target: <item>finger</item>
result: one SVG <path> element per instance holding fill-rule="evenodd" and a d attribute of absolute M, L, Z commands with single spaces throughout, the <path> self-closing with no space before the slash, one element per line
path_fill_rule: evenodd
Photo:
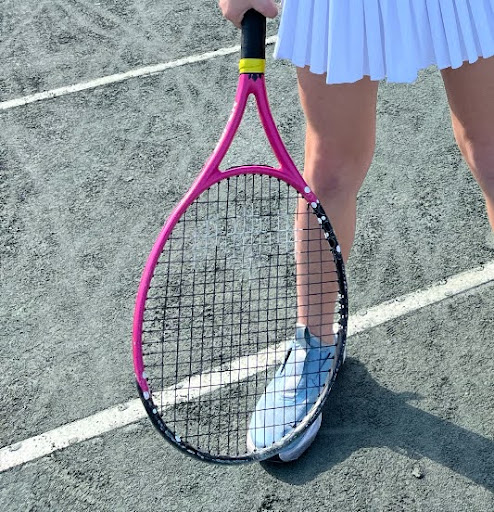
<path fill-rule="evenodd" d="M 242 28 L 242 26 L 241 24 L 245 14 L 247 12 L 245 9 L 237 13 L 233 16 L 231 20 L 238 29 Z"/>
<path fill-rule="evenodd" d="M 255 0 L 253 3 L 253 8 L 265 16 L 269 18 L 275 18 L 278 14 L 278 7 L 274 1 L 275 0 Z"/>
<path fill-rule="evenodd" d="M 241 22 L 247 9 L 238 7 L 225 0 L 219 0 L 218 3 L 224 17 L 228 20 L 232 22 L 237 28 L 241 28 Z"/>

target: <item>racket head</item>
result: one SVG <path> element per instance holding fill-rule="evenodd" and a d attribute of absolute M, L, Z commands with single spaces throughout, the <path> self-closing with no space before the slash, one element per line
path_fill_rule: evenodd
<path fill-rule="evenodd" d="M 204 461 L 235 464 L 270 459 L 305 432 L 319 415 L 341 366 L 346 339 L 348 300 L 342 256 L 332 227 L 317 199 L 309 203 L 307 199 L 315 199 L 307 186 L 300 190 L 287 180 L 285 170 L 251 166 L 232 169 L 205 190 L 189 197 L 169 219 L 156 243 L 145 271 L 138 296 L 134 329 L 134 359 L 138 391 L 152 423 L 170 443 L 184 452 Z M 289 277 L 295 261 L 293 240 L 285 243 L 287 232 L 294 224 L 290 211 L 295 209 L 298 200 L 307 205 L 310 216 L 315 219 L 320 238 L 334 262 L 334 281 L 339 294 L 337 323 L 339 339 L 333 367 L 316 402 L 299 425 L 277 443 L 248 453 L 245 443 L 249 417 L 265 386 L 281 363 L 285 353 L 284 344 L 292 337 L 297 318 L 295 284 L 290 285 L 290 299 L 287 285 L 280 283 Z M 284 231 L 271 250 L 257 252 L 263 261 L 245 266 L 245 252 L 258 250 L 254 244 L 244 248 L 243 261 L 231 261 L 233 247 L 239 243 L 239 238 L 264 237 L 260 244 Z M 228 410 L 238 408 L 239 401 L 245 404 L 242 419 L 234 418 L 233 427 L 227 423 Z M 278 260 L 267 273 L 253 280 L 251 272 L 264 272 L 264 263 L 270 256 Z M 281 301 L 273 302 L 278 292 L 292 302 L 278 317 Z M 223 444 L 227 436 L 236 437 L 228 453 L 214 448 Z M 254 230 L 269 217 L 275 230 Z M 271 348 L 275 359 L 259 362 L 258 353 L 267 354 Z M 251 211 L 252 198 L 259 199 L 261 189 L 267 193 Z M 206 252 L 194 258 L 193 253 L 211 241 Z M 226 223 L 227 237 L 217 238 L 222 223 Z M 273 289 L 275 294 L 263 299 L 260 289 Z M 207 427 L 197 416 L 202 414 L 202 420 L 212 423 L 210 433 L 200 430 Z M 208 437 L 211 441 L 207 447 L 198 443 Z M 194 280 L 203 284 L 190 291 Z M 218 205 L 227 210 L 217 217 Z M 203 298 L 216 297 L 211 311 L 211 303 Z M 239 216 L 242 209 L 249 212 L 245 219 Z M 195 233 L 203 233 L 188 243 L 184 238 L 193 238 Z M 237 217 L 236 224 L 231 221 L 233 209 Z M 232 429 L 236 432 L 222 433 L 221 428 Z M 221 331 L 215 335 L 203 335 L 214 330 Z M 228 293 L 236 295 L 229 304 Z M 188 214 L 193 225 L 187 227 Z M 226 206 L 228 193 L 233 197 Z M 260 312 L 253 303 L 268 312 Z M 247 318 L 240 318 L 248 308 Z M 222 381 L 231 383 L 220 388 Z M 235 283 L 228 284 L 235 274 Z M 233 310 L 225 314 L 225 307 Z M 239 235 L 239 224 L 244 231 Z"/>

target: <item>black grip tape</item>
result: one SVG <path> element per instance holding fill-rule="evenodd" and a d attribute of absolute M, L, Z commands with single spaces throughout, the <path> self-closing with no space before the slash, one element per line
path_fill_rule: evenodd
<path fill-rule="evenodd" d="M 255 59 L 265 59 L 266 31 L 266 17 L 261 14 L 254 9 L 250 9 L 245 15 L 242 22 L 242 31 L 241 58 L 244 59 L 248 58 Z"/>

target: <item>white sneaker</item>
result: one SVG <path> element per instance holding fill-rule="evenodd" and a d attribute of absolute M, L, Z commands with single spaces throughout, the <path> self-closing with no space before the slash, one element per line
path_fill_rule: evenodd
<path fill-rule="evenodd" d="M 281 439 L 297 426 L 316 402 L 325 383 L 328 374 L 334 370 L 336 347 L 324 345 L 317 337 L 312 335 L 307 327 L 302 324 L 297 324 L 295 338 L 289 348 L 285 362 L 278 370 L 259 401 L 252 416 L 247 437 L 247 447 L 250 452 L 269 446 Z M 272 459 L 287 462 L 295 460 L 301 456 L 313 442 L 320 428 L 322 421 L 321 413 L 306 432 Z"/>

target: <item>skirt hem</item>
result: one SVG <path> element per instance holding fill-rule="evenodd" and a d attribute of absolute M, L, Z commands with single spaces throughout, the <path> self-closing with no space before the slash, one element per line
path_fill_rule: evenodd
<path fill-rule="evenodd" d="M 466 59 L 459 65 L 452 65 L 439 67 L 435 62 L 430 62 L 429 64 L 417 69 L 415 77 L 410 79 L 389 77 L 385 74 L 378 76 L 363 73 L 356 78 L 352 77 L 347 77 L 342 81 L 333 81 L 334 79 L 325 80 L 328 85 L 333 85 L 347 83 L 355 83 L 364 78 L 364 77 L 368 77 L 373 81 L 381 81 L 385 80 L 389 83 L 394 83 L 413 84 L 419 77 L 419 72 L 432 66 L 434 66 L 439 70 L 451 68 L 452 69 L 459 69 L 466 63 L 473 64 L 481 58 L 487 59 L 488 58 L 494 57 L 494 53 L 488 56 L 478 55 L 474 60 Z M 299 64 L 294 62 L 290 57 L 286 56 L 274 55 L 275 60 L 286 60 L 296 67 L 301 68 L 309 67 L 310 72 L 317 75 L 323 75 L 327 74 L 327 70 L 316 70 L 309 64 Z"/>

